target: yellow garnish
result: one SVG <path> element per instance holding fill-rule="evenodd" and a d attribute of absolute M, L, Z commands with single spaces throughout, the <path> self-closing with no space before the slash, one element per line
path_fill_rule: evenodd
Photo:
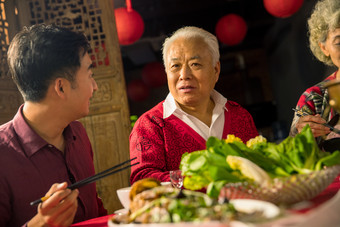
<path fill-rule="evenodd" d="M 236 135 L 228 134 L 226 139 L 225 140 L 226 143 L 231 143 L 237 141 L 237 142 L 241 142 L 242 143 L 243 142 L 240 138 L 235 136 Z"/>
<path fill-rule="evenodd" d="M 256 137 L 251 139 L 247 141 L 246 146 L 247 144 L 247 147 L 251 148 L 255 145 L 259 143 L 263 143 L 267 142 L 267 139 L 261 135 L 257 136 Z"/>

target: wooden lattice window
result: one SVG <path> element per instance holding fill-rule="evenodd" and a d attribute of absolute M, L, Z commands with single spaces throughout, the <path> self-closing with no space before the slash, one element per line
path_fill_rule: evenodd
<path fill-rule="evenodd" d="M 30 11 L 30 24 L 48 23 L 54 23 L 71 29 L 85 32 L 92 48 L 89 53 L 94 66 L 98 68 L 109 66 L 110 63 L 108 51 L 106 47 L 106 36 L 103 30 L 101 17 L 102 11 L 99 7 L 99 0 L 29 0 L 28 4 Z"/>
<path fill-rule="evenodd" d="M 8 73 L 7 56 L 7 52 L 9 45 L 9 24 L 7 20 L 5 8 L 5 0 L 0 0 L 0 40 L 1 44 L 0 57 L 0 79 L 6 78 Z"/>

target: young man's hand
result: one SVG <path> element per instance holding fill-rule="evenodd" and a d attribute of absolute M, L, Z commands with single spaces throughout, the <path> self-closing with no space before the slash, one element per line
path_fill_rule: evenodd
<path fill-rule="evenodd" d="M 78 205 L 77 199 L 79 192 L 77 189 L 73 190 L 67 189 L 67 183 L 65 182 L 60 184 L 53 184 L 49 191 L 47 192 L 45 196 L 51 196 L 47 200 L 38 205 L 38 210 L 37 215 L 32 218 L 27 224 L 28 227 L 43 226 L 69 226 L 73 223 L 74 217 L 76 213 Z"/>

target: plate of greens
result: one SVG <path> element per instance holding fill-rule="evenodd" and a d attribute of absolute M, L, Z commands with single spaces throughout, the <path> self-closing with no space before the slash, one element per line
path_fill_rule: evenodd
<path fill-rule="evenodd" d="M 309 126 L 308 124 L 301 132 L 294 137 L 288 137 L 279 144 L 268 142 L 263 136 L 258 136 L 244 143 L 238 138 L 233 135 L 228 135 L 227 139 L 219 139 L 214 137 L 210 137 L 207 142 L 207 149 L 183 154 L 181 161 L 180 168 L 184 177 L 184 187 L 193 190 L 197 190 L 206 189 L 208 195 L 212 197 L 224 197 L 229 199 L 244 198 L 257 199 L 269 201 L 278 204 L 289 204 L 307 200 L 315 196 L 331 184 L 340 171 L 340 151 L 338 150 L 331 153 L 320 150 Z"/>

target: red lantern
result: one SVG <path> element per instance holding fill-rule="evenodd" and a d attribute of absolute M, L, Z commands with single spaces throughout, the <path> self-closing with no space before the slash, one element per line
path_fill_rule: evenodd
<path fill-rule="evenodd" d="M 217 38 L 223 43 L 229 45 L 236 45 L 242 42 L 247 32 L 247 25 L 243 18 L 240 16 L 236 14 L 228 14 L 219 19 L 219 20 L 216 25 L 215 30 Z"/>
<path fill-rule="evenodd" d="M 165 84 L 167 80 L 167 75 L 166 77 L 165 69 L 162 63 L 158 62 L 153 62 L 146 64 L 142 70 L 142 78 L 144 82 L 144 83 L 150 87 L 157 87 L 161 86 Z"/>
<path fill-rule="evenodd" d="M 264 6 L 268 12 L 272 15 L 276 17 L 283 18 L 289 17 L 290 16 L 299 10 L 302 5 L 304 0 L 263 0 Z"/>
<path fill-rule="evenodd" d="M 136 102 L 140 101 L 144 101 L 149 96 L 150 92 L 148 87 L 141 79 L 137 79 L 130 82 L 127 87 L 127 92 L 128 96 L 131 100 Z"/>
<path fill-rule="evenodd" d="M 144 31 L 144 23 L 142 18 L 138 12 L 132 9 L 131 4 L 131 0 L 126 0 L 126 2 L 127 8 L 123 7 L 115 9 L 114 11 L 116 22 L 117 31 L 119 42 L 122 45 L 129 45 L 133 43 L 139 39 L 142 35 Z"/>

